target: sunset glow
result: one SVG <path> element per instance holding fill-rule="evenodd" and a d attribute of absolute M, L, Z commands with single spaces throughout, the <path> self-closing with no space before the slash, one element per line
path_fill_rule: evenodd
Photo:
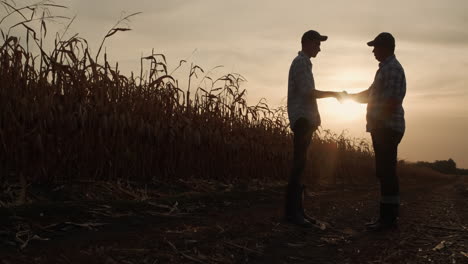
<path fill-rule="evenodd" d="M 321 45 L 321 51 L 316 58 L 312 58 L 314 78 L 317 90 L 357 92 L 367 89 L 372 82 L 378 65 L 371 48 L 366 45 L 378 32 L 389 31 L 396 37 L 396 56 L 404 67 L 407 81 L 407 92 L 403 106 L 405 110 L 407 129 L 399 150 L 401 158 L 414 161 L 423 160 L 431 161 L 452 158 L 462 167 L 468 167 L 468 142 L 465 138 L 468 131 L 468 117 L 466 79 L 468 68 L 468 34 L 466 30 L 466 13 L 468 2 L 464 0 L 442 1 L 380 1 L 362 0 L 357 4 L 344 1 L 280 1 L 272 3 L 268 1 L 165 1 L 81 0 L 72 2 L 64 15 L 77 18 L 67 31 L 69 36 L 77 33 L 88 41 L 91 51 L 96 52 L 106 32 L 122 15 L 142 11 L 140 15 L 133 17 L 127 24 L 133 30 L 116 34 L 106 41 L 104 47 L 111 62 L 119 62 L 119 70 L 124 74 L 139 72 L 140 57 L 149 55 L 153 50 L 166 56 L 169 70 L 176 68 L 181 60 L 188 61 L 175 72 L 175 77 L 180 79 L 181 89 L 185 91 L 191 63 L 207 70 L 223 64 L 211 77 L 215 78 L 225 73 L 232 72 L 241 74 L 248 80 L 241 86 L 248 91 L 248 105 L 254 105 L 263 97 L 271 107 L 286 106 L 288 68 L 300 49 L 300 37 L 306 30 L 314 29 L 330 38 Z M 337 131 L 350 130 L 351 136 L 371 137 L 365 131 L 365 106 L 352 102 L 339 103 L 330 99 L 320 99 L 319 106 L 323 128 Z M 65 24 L 48 24 L 48 32 L 63 32 Z M 50 38 L 43 45 L 54 45 Z"/>
<path fill-rule="evenodd" d="M 338 117 L 344 121 L 350 121 L 354 120 L 361 119 L 365 117 L 366 111 L 366 105 L 357 103 L 356 102 L 349 99 L 345 99 L 342 103 L 334 104 L 334 109 L 333 115 L 337 117 Z"/>

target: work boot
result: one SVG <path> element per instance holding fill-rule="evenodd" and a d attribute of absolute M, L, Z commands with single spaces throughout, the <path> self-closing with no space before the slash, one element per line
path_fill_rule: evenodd
<path fill-rule="evenodd" d="M 305 228 L 312 227 L 312 223 L 306 218 L 302 208 L 302 196 L 303 186 L 296 187 L 288 185 L 286 195 L 285 212 L 285 216 L 284 218 L 286 222 L 300 226 Z"/>
<path fill-rule="evenodd" d="M 379 217 L 376 221 L 369 223 L 366 224 L 366 229 L 369 231 L 373 231 L 375 232 L 388 230 L 392 229 L 397 228 L 398 224 L 397 220 L 398 214 L 399 205 L 397 204 L 387 204 L 381 203 L 380 206 L 380 212 Z"/>
<path fill-rule="evenodd" d="M 384 211 L 382 206 L 380 203 L 379 209 L 379 213 L 378 217 L 374 218 L 369 222 L 365 223 L 365 225 L 366 227 L 376 225 L 381 221 L 382 218 L 383 220 L 384 215 Z"/>
<path fill-rule="evenodd" d="M 309 221 L 312 224 L 317 224 L 317 220 L 311 216 L 307 214 L 304 208 L 303 203 L 304 203 L 305 187 L 303 184 L 301 187 L 301 191 L 299 207 L 301 209 L 299 209 L 305 219 Z"/>
<path fill-rule="evenodd" d="M 313 226 L 311 222 L 305 218 L 302 214 L 297 214 L 293 215 L 286 215 L 285 217 L 285 221 L 291 224 L 292 224 L 305 228 L 309 228 Z"/>

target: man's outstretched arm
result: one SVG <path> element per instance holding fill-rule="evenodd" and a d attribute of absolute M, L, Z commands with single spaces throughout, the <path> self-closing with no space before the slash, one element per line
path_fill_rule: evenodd
<path fill-rule="evenodd" d="M 367 89 L 363 91 L 358 93 L 353 94 L 349 94 L 349 98 L 360 103 L 364 104 L 368 103 L 369 99 L 369 89 Z"/>
<path fill-rule="evenodd" d="M 327 98 L 332 97 L 336 98 L 340 100 L 345 96 L 344 92 L 337 92 L 327 91 L 313 90 L 312 95 L 314 98 L 318 99 L 323 98 Z"/>

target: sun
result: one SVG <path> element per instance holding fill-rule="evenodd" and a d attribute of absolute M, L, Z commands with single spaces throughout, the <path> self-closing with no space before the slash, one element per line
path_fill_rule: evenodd
<path fill-rule="evenodd" d="M 340 117 L 344 120 L 351 121 L 359 119 L 365 118 L 366 112 L 366 104 L 364 104 L 358 103 L 350 99 L 345 99 L 342 103 L 338 103 L 336 109 L 336 114 L 340 115 Z"/>
<path fill-rule="evenodd" d="M 366 111 L 366 104 L 361 104 L 349 99 L 344 99 L 341 103 L 334 100 L 327 100 L 327 102 L 324 102 L 321 108 L 323 109 L 322 113 L 328 116 L 334 120 L 348 122 L 358 120 L 365 119 Z"/>

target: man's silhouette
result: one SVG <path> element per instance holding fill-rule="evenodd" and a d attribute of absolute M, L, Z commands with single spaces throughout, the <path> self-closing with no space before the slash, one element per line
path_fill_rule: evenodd
<path fill-rule="evenodd" d="M 349 94 L 350 98 L 362 103 L 367 103 L 367 131 L 371 133 L 372 141 L 375 154 L 376 175 L 380 181 L 381 190 L 380 209 L 380 214 L 377 221 L 365 225 L 369 230 L 374 231 L 388 229 L 396 226 L 400 202 L 399 181 L 396 173 L 397 157 L 397 149 L 405 131 L 405 127 L 404 110 L 402 105 L 406 92 L 406 83 L 405 74 L 403 68 L 396 58 L 394 53 L 395 47 L 395 39 L 390 33 L 382 32 L 374 39 L 366 44 L 373 47 L 373 52 L 375 57 L 380 63 L 373 82 L 369 89 L 356 94 Z"/>
<path fill-rule="evenodd" d="M 301 40 L 302 49 L 295 58 L 290 67 L 288 81 L 288 114 L 291 128 L 294 134 L 294 138 L 293 142 L 294 148 L 293 166 L 286 192 L 285 211 L 285 220 L 291 223 L 306 227 L 311 225 L 310 220 L 313 220 L 305 214 L 302 201 L 304 188 L 302 184 L 302 175 L 307 159 L 307 152 L 313 132 L 320 126 L 321 122 L 316 100 L 318 98 L 334 97 L 339 98 L 342 93 L 316 90 L 312 70 L 311 56 L 315 58 L 320 50 L 321 42 L 326 41 L 328 37 L 320 35 L 317 31 L 311 30 L 304 33 Z"/>

